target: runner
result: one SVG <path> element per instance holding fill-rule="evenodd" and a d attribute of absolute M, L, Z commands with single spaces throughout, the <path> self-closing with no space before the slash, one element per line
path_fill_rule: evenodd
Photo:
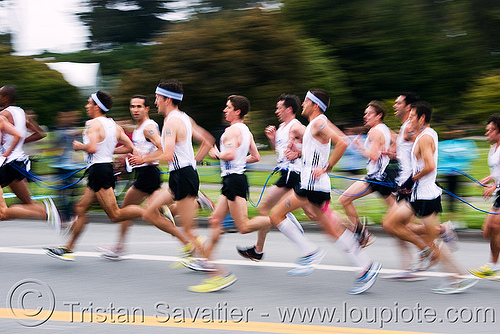
<path fill-rule="evenodd" d="M 435 293 L 446 294 L 460 293 L 478 283 L 475 279 L 461 277 L 466 274 L 455 262 L 447 245 L 443 243 L 440 248 L 435 242 L 439 235 L 439 214 L 442 210 L 441 205 L 441 189 L 436 185 L 438 148 L 438 135 L 430 126 L 432 111 L 431 107 L 425 102 L 418 102 L 412 105 L 408 127 L 408 131 L 414 131 L 416 138 L 411 153 L 412 174 L 401 186 L 401 192 L 411 193 L 410 203 L 404 201 L 400 202 L 397 207 L 388 214 L 383 223 L 387 232 L 401 239 L 412 243 L 419 248 L 418 259 L 413 266 L 413 270 L 427 270 L 431 265 L 432 261 L 441 261 L 445 270 L 451 274 L 449 281 L 437 288 L 431 290 Z M 415 216 L 419 217 L 425 226 L 426 235 L 418 235 L 406 226 L 412 221 Z"/>
<path fill-rule="evenodd" d="M 97 200 L 112 222 L 117 222 L 141 217 L 143 211 L 142 207 L 131 205 L 123 208 L 119 208 L 114 194 L 115 178 L 113 174 L 113 154 L 133 152 L 133 144 L 122 128 L 114 122 L 112 118 L 106 117 L 106 113 L 111 109 L 113 100 L 109 93 L 100 90 L 95 93 L 91 94 L 85 107 L 90 118 L 86 123 L 86 127 L 83 133 L 83 142 L 73 141 L 73 148 L 77 151 L 83 151 L 87 165 L 88 182 L 83 194 L 79 201 L 75 206 L 76 215 L 71 223 L 71 236 L 69 241 L 65 246 L 45 248 L 46 254 L 52 257 L 67 261 L 74 261 L 73 250 L 88 220 L 87 213 L 93 203 Z M 116 148 L 118 142 L 124 145 Z"/>
<path fill-rule="evenodd" d="M 330 102 L 328 94 L 321 90 L 312 90 L 307 93 L 302 106 L 302 115 L 308 118 L 309 122 L 303 137 L 302 155 L 303 165 L 301 172 L 300 188 L 295 188 L 294 192 L 290 192 L 272 209 L 270 217 L 271 223 L 297 245 L 303 256 L 298 259 L 298 265 L 287 273 L 291 275 L 306 275 L 312 272 L 325 256 L 325 252 L 306 238 L 302 230 L 285 215 L 300 207 L 309 206 L 311 209 L 309 213 L 311 219 L 320 222 L 324 231 L 338 242 L 336 243 L 359 270 L 356 274 L 356 279 L 353 288 L 348 291 L 352 294 L 360 294 L 369 289 L 374 283 L 381 267 L 379 263 L 371 262 L 351 231 L 345 228 L 333 211 L 329 208 L 330 194 L 330 178 L 327 174 L 340 159 L 347 146 L 345 135 L 334 125 L 328 120 L 324 114 Z M 335 147 L 330 155 L 331 143 Z"/>
<path fill-rule="evenodd" d="M 395 175 L 389 173 L 388 168 L 390 157 L 382 152 L 387 152 L 391 142 L 391 131 L 383 122 L 386 113 L 384 105 L 379 101 L 371 101 L 367 106 L 364 113 L 364 122 L 366 127 L 370 128 L 364 145 L 361 145 L 357 139 L 353 141 L 358 150 L 368 159 L 367 166 L 367 174 L 366 181 L 356 181 L 339 197 L 338 201 L 343 207 L 348 218 L 354 226 L 354 233 L 363 248 L 374 242 L 374 236 L 368 232 L 368 228 L 360 221 L 358 213 L 353 203 L 357 199 L 364 197 L 374 192 L 379 192 L 390 209 L 396 200 L 392 192 L 396 190 L 395 183 Z"/>
<path fill-rule="evenodd" d="M 302 138 L 306 127 L 296 118 L 296 114 L 300 107 L 300 100 L 296 95 L 282 94 L 277 101 L 275 113 L 281 123 L 277 129 L 272 124 L 265 128 L 265 132 L 272 148 L 276 150 L 277 164 L 275 171 L 279 172 L 281 176 L 276 183 L 268 191 L 265 199 L 258 207 L 259 213 L 262 217 L 268 215 L 271 209 L 287 192 L 300 185 L 300 170 L 302 166 L 301 155 Z M 241 248 L 237 247 L 238 253 L 243 257 L 256 261 L 260 261 L 263 256 L 263 250 L 266 237 L 270 227 L 258 230 L 258 237 L 255 246 Z M 292 213 L 288 213 L 288 217 L 293 221 L 300 225 Z"/>
<path fill-rule="evenodd" d="M 486 185 L 483 191 L 483 197 L 487 198 L 496 193 L 496 198 L 491 209 L 492 214 L 488 214 L 482 228 L 484 238 L 490 242 L 490 261 L 477 269 L 469 269 L 470 273 L 478 277 L 483 278 L 500 280 L 500 265 L 498 262 L 500 250 L 500 194 L 498 190 L 500 186 L 500 115 L 492 115 L 488 121 L 486 127 L 486 138 L 492 144 L 490 148 L 487 161 L 490 168 L 490 175 L 480 180 L 481 184 Z"/>
<path fill-rule="evenodd" d="M 200 241 L 193 231 L 193 227 L 197 204 L 196 199 L 199 189 L 199 178 L 196 169 L 196 163 L 201 161 L 207 154 L 215 140 L 208 132 L 198 125 L 185 113 L 179 110 L 179 106 L 183 98 L 183 88 L 180 82 L 174 80 L 160 81 L 156 89 L 155 103 L 158 109 L 158 113 L 164 117 L 161 139 L 162 150 L 157 150 L 144 156 L 134 154 L 128 158 L 132 165 L 141 165 L 145 163 L 151 163 L 158 160 L 168 162 L 170 174 L 168 190 L 160 190 L 152 195 L 148 206 L 143 215 L 143 219 L 178 238 L 184 245 L 180 250 L 181 257 L 190 258 L 196 251 L 203 252 Z M 183 233 L 166 217 L 161 213 L 162 207 L 171 205 L 176 200 L 177 209 L 183 228 Z M 202 143 L 195 157 L 192 142 L 193 138 Z"/>
<path fill-rule="evenodd" d="M 23 147 L 24 143 L 35 141 L 44 138 L 45 134 L 41 128 L 35 123 L 27 118 L 25 112 L 22 108 L 15 106 L 17 98 L 17 90 L 12 86 L 6 85 L 0 88 L 0 117 L 2 117 L 1 146 L 2 156 L 0 166 L 0 184 L 3 189 L 8 185 L 22 203 L 8 207 L 3 199 L 0 200 L 1 220 L 7 220 L 28 218 L 44 220 L 46 219 L 49 225 L 55 228 L 56 232 L 61 231 L 61 220 L 56 205 L 50 197 L 44 201 L 44 205 L 36 202 L 31 198 L 31 193 L 27 185 L 26 178 L 27 172 L 30 168 L 30 163 L 29 158 L 24 152 Z M 32 133 L 30 136 L 26 137 L 28 131 Z"/>
<path fill-rule="evenodd" d="M 132 140 L 134 147 L 134 154 L 140 156 L 144 156 L 155 151 L 161 147 L 161 139 L 158 124 L 153 120 L 149 118 L 150 103 L 148 97 L 141 95 L 136 95 L 131 98 L 129 107 L 131 115 L 136 123 L 136 128 L 132 134 Z M 135 174 L 135 182 L 127 191 L 125 195 L 121 206 L 122 208 L 132 204 L 140 205 L 145 199 L 147 204 L 148 200 L 152 194 L 159 190 L 161 185 L 161 175 L 158 167 L 159 161 L 157 160 L 149 163 L 131 166 Z M 127 232 L 131 224 L 130 220 L 120 221 L 120 232 L 118 241 L 115 247 L 101 246 L 97 248 L 104 258 L 112 260 L 121 260 L 124 249 L 125 241 Z M 128 167 L 130 165 L 127 160 Z"/>

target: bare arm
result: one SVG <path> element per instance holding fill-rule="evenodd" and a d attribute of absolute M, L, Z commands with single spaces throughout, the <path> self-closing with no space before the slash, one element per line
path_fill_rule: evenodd
<path fill-rule="evenodd" d="M 258 151 L 257 147 L 254 140 L 253 135 L 252 135 L 250 143 L 249 151 L 249 155 L 246 158 L 246 163 L 252 163 L 260 161 L 260 155 Z"/>
<path fill-rule="evenodd" d="M 201 143 L 200 147 L 195 157 L 197 163 L 203 160 L 206 155 L 208 154 L 215 142 L 215 138 L 207 131 L 203 128 L 198 125 L 193 119 L 191 119 L 193 138 L 197 141 Z"/>
<path fill-rule="evenodd" d="M 265 134 L 269 141 L 270 145 L 273 150 L 275 149 L 275 142 L 276 128 L 274 125 L 270 125 L 265 128 Z"/>
<path fill-rule="evenodd" d="M 418 146 L 416 149 L 420 156 L 424 161 L 424 168 L 420 171 L 412 176 L 412 180 L 415 181 L 421 178 L 430 173 L 437 168 L 436 164 L 435 164 L 433 156 L 436 148 L 433 141 L 431 136 L 427 135 L 423 135 L 417 144 Z"/>
<path fill-rule="evenodd" d="M 299 123 L 295 123 L 291 128 L 289 134 L 287 149 L 285 152 L 285 157 L 289 160 L 294 160 L 301 157 L 302 153 L 301 147 L 297 145 L 302 143 L 303 136 L 305 132 L 306 127 Z"/>
<path fill-rule="evenodd" d="M 118 125 L 116 125 L 117 137 L 117 141 L 123 145 L 119 147 L 115 148 L 114 153 L 117 154 L 122 154 L 129 153 L 133 151 L 133 144 L 131 140 L 126 134 L 122 127 Z"/>
<path fill-rule="evenodd" d="M 45 131 L 40 127 L 38 123 L 33 120 L 29 120 L 27 117 L 26 122 L 26 129 L 33 133 L 29 136 L 30 137 L 25 138 L 25 143 L 27 143 L 39 140 L 47 136 L 46 135 Z"/>
<path fill-rule="evenodd" d="M 85 133 L 89 140 L 89 143 L 85 144 L 81 142 L 77 141 L 73 141 L 73 147 L 76 152 L 81 150 L 86 152 L 90 154 L 93 154 L 97 152 L 97 145 L 99 141 L 99 131 L 102 126 L 99 121 L 95 122 L 94 120 L 90 120 L 86 122 L 86 126 Z"/>

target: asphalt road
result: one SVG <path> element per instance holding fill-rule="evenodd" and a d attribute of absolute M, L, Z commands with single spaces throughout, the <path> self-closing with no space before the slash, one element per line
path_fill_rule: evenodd
<path fill-rule="evenodd" d="M 63 240 L 42 222 L 0 222 L 0 333 L 28 333 L 34 330 L 38 333 L 153 333 L 409 333 L 498 333 L 500 282 L 482 280 L 474 287 L 462 294 L 452 295 L 434 295 L 430 289 L 441 284 L 446 276 L 439 267 L 421 274 L 425 280 L 414 282 L 397 282 L 381 279 L 365 294 L 354 296 L 347 293 L 353 282 L 354 270 L 334 243 L 319 232 L 306 231 L 308 237 L 329 252 L 318 269 L 307 277 L 290 277 L 286 275 L 299 252 L 281 233 L 274 231 L 269 234 L 264 261 L 257 263 L 240 258 L 235 249 L 235 245 L 252 245 L 255 235 L 225 234 L 217 250 L 219 261 L 239 277 L 233 286 L 217 293 L 201 294 L 188 291 L 187 286 L 198 284 L 206 276 L 183 268 L 172 268 L 179 244 L 175 239 L 148 225 L 136 224 L 130 232 L 127 260 L 113 262 L 99 257 L 94 246 L 114 243 L 118 226 L 107 223 L 93 223 L 88 226 L 77 247 L 76 262 L 65 262 L 45 256 L 42 247 L 64 244 Z M 380 234 L 377 241 L 367 248 L 370 258 L 383 263 L 382 275 L 395 272 L 398 266 L 398 255 L 392 239 Z M 488 244 L 479 238 L 464 238 L 456 255 L 463 267 L 477 267 L 488 260 Z"/>

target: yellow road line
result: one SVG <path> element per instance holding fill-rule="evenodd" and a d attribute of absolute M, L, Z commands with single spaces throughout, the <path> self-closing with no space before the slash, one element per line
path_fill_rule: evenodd
<path fill-rule="evenodd" d="M 137 315 L 135 318 L 131 315 L 119 314 L 112 315 L 104 313 L 86 313 L 62 311 L 54 311 L 47 322 L 65 322 L 69 324 L 76 325 L 79 323 L 85 323 L 125 325 L 134 325 L 154 327 L 183 328 L 210 330 L 241 331 L 261 333 L 283 333 L 316 334 L 330 333 L 341 334 L 433 334 L 431 333 L 400 331 L 377 329 L 350 328 L 348 327 L 334 327 L 315 325 L 290 324 L 266 322 L 246 322 L 236 323 L 229 321 L 225 322 L 215 319 L 195 319 L 185 318 L 181 321 L 175 322 L 172 318 L 168 321 L 162 317 Z M 37 314 L 37 310 L 25 310 L 4 308 L 0 308 L 0 319 L 14 319 L 23 320 L 25 323 L 31 320 L 36 320 L 32 317 L 22 315 L 24 314 Z M 38 315 L 42 317 L 49 317 L 48 312 Z"/>

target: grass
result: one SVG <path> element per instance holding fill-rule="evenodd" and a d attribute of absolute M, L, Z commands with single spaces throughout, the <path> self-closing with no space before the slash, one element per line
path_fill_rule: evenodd
<path fill-rule="evenodd" d="M 480 228 L 487 214 L 478 211 L 460 202 L 455 203 L 456 212 L 450 213 L 446 196 L 443 196 L 443 207 L 444 211 L 441 215 L 441 221 L 452 220 L 464 221 L 469 228 Z M 387 210 L 384 201 L 376 195 L 372 195 L 356 200 L 355 204 L 361 217 L 366 217 L 369 222 L 379 224 Z M 50 166 L 58 153 L 51 149 L 43 149 L 52 146 L 50 136 L 36 146 L 44 153 L 33 156 L 37 161 L 33 162 L 34 173 L 38 175 L 46 175 L 53 172 Z M 460 177 L 461 186 L 457 192 L 460 197 L 474 197 L 474 205 L 484 210 L 489 210 L 492 203 L 481 200 L 482 188 L 465 177 Z M 483 140 L 477 140 L 478 156 L 472 163 L 472 168 L 469 172 L 471 176 L 479 180 L 489 174 L 489 169 L 486 163 L 489 147 L 488 143 Z M 220 170 L 217 161 L 208 158 L 204 161 L 204 165 L 198 168 L 201 184 L 221 184 Z M 338 196 L 337 192 L 347 189 L 354 181 L 341 178 L 345 176 L 351 176 L 334 169 L 332 174 L 336 176 L 331 179 L 333 188 L 331 206 L 341 214 L 343 214 L 342 208 L 336 202 Z M 270 175 L 271 171 L 251 170 L 247 172 L 249 183 L 252 187 L 262 188 Z M 33 183 L 29 183 L 33 195 L 42 195 L 53 194 L 57 191 L 42 188 Z M 220 190 L 207 190 L 206 194 L 215 202 L 220 194 Z M 257 215 L 257 209 L 248 203 L 249 218 Z M 250 197 L 253 202 L 257 202 L 260 195 L 260 188 L 258 192 L 251 192 Z M 300 220 L 308 220 L 301 210 L 295 212 Z M 268 186 L 273 185 L 279 176 L 276 174 L 269 179 Z M 6 203 L 11 204 L 17 203 L 17 199 L 8 199 Z M 260 155 L 275 154 L 271 151 L 262 151 Z M 168 182 L 168 174 L 163 174 L 163 181 Z M 162 165 L 162 171 L 168 171 L 168 166 Z M 200 216 L 207 216 L 208 212 L 200 212 Z M 96 210 L 100 209 L 96 206 Z"/>

